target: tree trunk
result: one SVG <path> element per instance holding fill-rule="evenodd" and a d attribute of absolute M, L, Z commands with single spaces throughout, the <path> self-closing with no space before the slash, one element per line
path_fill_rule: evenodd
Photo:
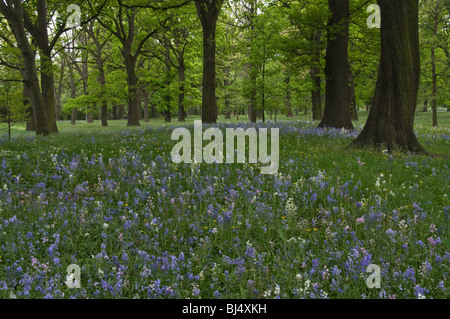
<path fill-rule="evenodd" d="M 138 102 L 138 77 L 136 73 L 136 58 L 130 54 L 124 53 L 123 56 L 127 74 L 128 94 L 128 114 L 127 119 L 128 121 L 127 126 L 140 126 L 139 117 L 140 106 Z M 124 50 L 131 52 L 131 48 L 127 49 L 126 50 L 124 46 Z"/>
<path fill-rule="evenodd" d="M 141 87 L 138 87 L 137 91 L 137 95 L 138 113 L 138 118 L 140 122 L 143 118 L 142 109 L 142 94 Z"/>
<path fill-rule="evenodd" d="M 94 121 L 93 117 L 91 112 L 87 112 L 89 113 L 86 113 L 86 117 L 84 118 L 86 118 L 86 122 L 89 123 L 93 123 Z"/>
<path fill-rule="evenodd" d="M 156 118 L 156 111 L 154 103 L 153 103 L 149 101 L 149 109 L 150 107 L 149 112 L 150 113 L 149 116 L 151 118 Z M 152 98 L 154 93 L 155 93 L 154 89 L 150 94 L 149 100 L 150 99 Z"/>
<path fill-rule="evenodd" d="M 291 96 L 291 92 L 289 84 L 290 84 L 291 77 L 290 75 L 286 78 L 285 82 L 287 86 L 286 89 L 286 116 L 289 118 L 294 116 L 292 111 Z"/>
<path fill-rule="evenodd" d="M 41 55 L 42 63 L 44 66 L 41 72 L 41 85 L 44 102 L 46 106 L 47 114 L 49 129 L 50 134 L 58 133 L 58 130 L 56 122 L 55 92 L 54 80 L 52 66 L 51 52 L 46 52 Z"/>
<path fill-rule="evenodd" d="M 97 69 L 99 73 L 98 79 L 101 89 L 101 113 L 100 115 L 101 119 L 101 123 L 103 127 L 107 127 L 108 125 L 107 119 L 108 115 L 108 103 L 106 95 L 106 81 L 104 67 L 104 62 L 102 58 L 102 47 L 99 42 L 97 37 L 93 36 L 92 37 L 93 33 L 91 36 L 94 41 L 96 47 L 96 51 Z"/>
<path fill-rule="evenodd" d="M 112 112 L 113 120 L 118 120 L 118 116 L 117 112 L 118 110 L 116 109 L 118 109 L 117 105 L 114 104 L 112 108 Z"/>
<path fill-rule="evenodd" d="M 428 99 L 425 99 L 424 102 L 422 112 L 428 112 Z"/>
<path fill-rule="evenodd" d="M 22 4 L 20 0 L 15 0 L 13 5 L 7 5 L 3 2 L 0 2 L 0 11 L 7 20 L 17 42 L 17 46 L 21 51 L 23 67 L 22 74 L 26 91 L 27 91 L 34 117 L 37 135 L 49 135 L 48 116 L 39 83 L 38 75 L 35 60 L 35 56 L 32 48 L 28 40 L 28 35 L 25 29 Z"/>
<path fill-rule="evenodd" d="M 418 19 L 418 0 L 378 0 L 381 10 L 381 57 L 378 78 L 373 102 L 366 125 L 360 135 L 351 145 L 359 147 L 370 147 L 385 148 L 390 152 L 397 149 L 407 152 L 426 153 L 425 149 L 419 144 L 414 132 L 414 120 L 420 77 L 420 65 Z"/>
<path fill-rule="evenodd" d="M 313 120 L 322 120 L 323 117 L 321 97 L 321 80 L 319 70 L 317 67 L 312 67 L 310 71 L 310 75 L 314 85 L 314 87 L 311 91 L 312 109 L 313 116 Z"/>
<path fill-rule="evenodd" d="M 53 71 L 52 54 L 52 50 L 49 43 L 48 34 L 47 6 L 45 0 L 37 0 L 38 27 L 38 34 L 36 41 L 40 50 L 41 66 L 41 88 L 44 101 L 46 108 L 49 130 L 49 134 L 58 133 L 55 114 L 55 89 Z"/>
<path fill-rule="evenodd" d="M 218 17 L 224 0 L 197 0 L 195 1 L 197 12 L 201 22 L 203 31 L 203 85 L 202 108 L 202 123 L 216 123 L 217 115 L 216 84 L 216 29 Z"/>
<path fill-rule="evenodd" d="M 310 70 L 310 76 L 313 83 L 314 87 L 311 92 L 312 106 L 313 120 L 318 121 L 322 120 L 323 116 L 322 108 L 321 95 L 322 95 L 321 91 L 322 81 L 320 75 L 320 71 L 319 67 L 320 59 L 321 52 L 319 48 L 321 43 L 322 31 L 319 29 L 314 32 L 312 37 L 313 43 L 317 47 L 315 51 L 314 60 L 313 59 L 314 64 Z"/>
<path fill-rule="evenodd" d="M 124 105 L 119 105 L 118 110 L 118 118 L 119 120 L 123 120 L 125 117 L 125 110 Z"/>
<path fill-rule="evenodd" d="M 70 55 L 70 59 L 68 67 L 69 67 L 69 84 L 71 93 L 70 98 L 75 99 L 76 97 L 76 87 L 74 79 L 74 70 L 73 63 L 75 63 L 75 59 L 73 55 Z M 76 121 L 78 120 L 78 112 L 77 108 L 73 108 L 71 112 L 71 125 L 76 125 Z"/>
<path fill-rule="evenodd" d="M 225 94 L 224 97 L 225 115 L 225 119 L 227 120 L 231 119 L 231 109 L 230 92 L 229 94 L 230 87 L 229 89 L 230 84 L 228 78 L 227 78 L 229 74 L 229 68 L 227 68 L 226 71 L 227 76 L 226 74 L 224 81 Z"/>
<path fill-rule="evenodd" d="M 24 82 L 23 85 L 23 103 L 30 115 L 29 119 L 26 123 L 26 131 L 31 132 L 35 132 L 36 130 L 35 122 L 34 120 L 34 116 L 32 108 L 30 104 L 29 93 L 27 92 L 27 88 Z"/>
<path fill-rule="evenodd" d="M 144 110 L 144 119 L 143 119 L 145 123 L 148 123 L 149 121 L 149 93 L 148 88 L 143 88 L 142 90 L 142 94 Z"/>
<path fill-rule="evenodd" d="M 181 122 L 185 122 L 186 113 L 185 112 L 184 107 L 185 87 L 185 79 L 186 81 L 185 74 L 185 67 L 184 60 L 185 59 L 181 58 L 179 64 L 178 75 L 179 73 L 179 85 L 178 106 L 178 121 Z"/>
<path fill-rule="evenodd" d="M 325 68 L 326 80 L 326 95 L 324 115 L 319 127 L 327 127 L 353 129 L 350 113 L 350 105 L 348 85 L 348 75 L 349 71 L 348 56 L 349 18 L 349 0 L 329 0 L 329 7 L 332 13 L 328 25 L 333 29 L 328 35 L 328 43 L 326 55 L 326 64 Z"/>
<path fill-rule="evenodd" d="M 432 123 L 433 127 L 437 127 L 438 125 L 437 110 L 437 81 L 436 66 L 435 49 L 436 48 L 432 47 L 431 51 L 431 55 L 432 75 Z"/>
<path fill-rule="evenodd" d="M 171 97 L 170 93 L 171 77 L 171 66 L 169 54 L 169 50 L 166 46 L 165 55 L 165 61 L 164 61 L 166 69 L 165 81 L 166 87 L 166 96 L 165 94 L 166 105 L 163 111 L 163 115 L 165 120 L 165 123 L 170 123 L 171 121 Z"/>
<path fill-rule="evenodd" d="M 61 97 L 64 84 L 64 78 L 65 72 L 64 70 L 66 66 L 66 62 L 64 58 L 64 56 L 62 56 L 61 61 L 61 69 L 59 74 L 58 87 L 56 91 L 55 90 L 56 103 L 56 107 L 55 111 L 56 111 L 55 115 L 56 121 L 60 121 L 61 117 L 61 106 L 62 108 L 61 101 Z"/>
<path fill-rule="evenodd" d="M 351 117 L 352 121 L 358 121 L 358 114 L 356 102 L 355 83 L 354 78 L 355 80 L 355 78 L 351 69 L 349 67 L 349 95 L 351 107 Z"/>

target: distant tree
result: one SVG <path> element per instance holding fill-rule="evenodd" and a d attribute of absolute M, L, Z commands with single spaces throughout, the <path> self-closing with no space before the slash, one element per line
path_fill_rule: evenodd
<path fill-rule="evenodd" d="M 439 99 L 442 103 L 449 94 L 448 84 L 450 79 L 448 60 L 448 56 L 446 58 L 446 49 L 448 54 L 448 50 L 450 43 L 450 38 L 449 29 L 450 25 L 449 14 L 446 7 L 447 0 L 428 0 L 419 2 L 419 12 L 420 35 L 422 58 L 422 70 L 421 93 L 424 92 L 424 109 L 426 109 L 428 102 L 431 102 L 432 112 L 432 124 L 434 127 L 438 126 L 437 108 Z"/>
<path fill-rule="evenodd" d="M 8 138 L 11 139 L 11 129 L 13 124 L 15 123 L 27 121 L 31 118 L 28 110 L 28 106 L 24 103 L 23 88 L 20 80 L 16 80 L 0 79 L 0 123 L 6 123 L 8 128 Z"/>

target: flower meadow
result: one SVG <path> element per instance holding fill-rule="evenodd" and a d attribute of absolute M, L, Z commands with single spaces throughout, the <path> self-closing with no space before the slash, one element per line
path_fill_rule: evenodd
<path fill-rule="evenodd" d="M 265 124 L 233 124 L 234 127 L 276 127 L 280 129 L 280 168 L 276 175 L 260 175 L 260 164 L 173 164 L 170 156 L 171 148 L 177 143 L 169 138 L 175 127 L 147 128 L 118 131 L 74 133 L 48 137 L 23 137 L 12 142 L 0 141 L 0 298 L 95 298 L 149 298 L 154 299 L 187 298 L 217 299 L 384 298 L 398 299 L 449 298 L 450 164 L 449 159 L 344 149 L 359 132 L 354 131 L 319 129 L 307 122 L 270 122 Z M 450 132 L 419 127 L 417 133 L 421 142 L 429 149 L 448 153 L 450 146 Z M 366 270 L 371 263 L 380 266 L 380 288 L 369 288 L 366 281 L 370 274 Z M 80 288 L 69 287 L 74 277 L 66 271 L 71 263 L 80 266 Z M 231 124 L 216 124 L 223 130 Z"/>

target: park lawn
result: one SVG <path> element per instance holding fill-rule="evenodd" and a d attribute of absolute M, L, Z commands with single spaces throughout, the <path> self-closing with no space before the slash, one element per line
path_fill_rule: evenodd
<path fill-rule="evenodd" d="M 260 175 L 260 164 L 207 164 L 195 165 L 171 163 L 170 150 L 177 143 L 169 138 L 177 122 L 167 125 L 159 120 L 141 128 L 125 129 L 126 121 L 111 121 L 107 130 L 102 129 L 98 120 L 93 125 L 80 122 L 73 128 L 68 121 L 59 123 L 60 134 L 43 138 L 15 128 L 13 142 L 1 141 L 0 191 L 0 298 L 304 298 L 449 298 L 449 242 L 450 184 L 449 159 L 344 149 L 357 136 L 357 132 L 319 129 L 306 115 L 291 119 L 279 117 L 280 121 L 254 124 L 221 121 L 216 127 L 276 127 L 280 129 L 280 170 L 276 175 Z M 429 128 L 427 113 L 418 115 L 416 124 L 418 139 L 431 153 L 450 154 L 450 113 L 440 113 L 441 128 Z M 67 266 L 77 264 L 81 270 L 81 288 L 70 289 L 66 284 Z M 367 268 L 370 264 L 379 265 L 381 272 L 381 288 L 369 288 Z M 195 118 L 191 117 L 185 125 L 191 126 Z M 362 128 L 362 121 L 354 126 Z"/>

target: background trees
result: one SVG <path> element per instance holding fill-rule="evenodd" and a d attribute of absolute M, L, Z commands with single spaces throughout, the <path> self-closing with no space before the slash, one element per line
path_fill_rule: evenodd
<path fill-rule="evenodd" d="M 159 116 L 169 123 L 174 116 L 182 123 L 189 115 L 201 115 L 204 123 L 215 123 L 218 116 L 244 118 L 252 122 L 277 119 L 279 113 L 289 117 L 298 112 L 311 113 L 311 117 L 325 127 L 352 128 L 352 120 L 358 120 L 358 110 L 376 109 L 380 78 L 376 76 L 388 54 L 381 61 L 380 30 L 372 27 L 371 19 L 377 15 L 367 8 L 371 3 L 365 0 L 195 0 L 139 1 L 105 0 L 101 2 L 80 2 L 69 10 L 60 0 L 38 0 L 31 2 L 5 0 L 0 2 L 1 26 L 0 70 L 3 77 L 23 81 L 22 93 L 27 96 L 30 128 L 43 135 L 57 133 L 57 121 L 70 119 L 73 125 L 83 115 L 89 122 L 99 119 L 105 127 L 110 120 L 127 118 L 127 126 L 135 126 Z M 430 124 L 438 126 L 438 112 L 450 108 L 448 83 L 450 74 L 449 25 L 449 3 L 444 0 L 422 0 L 417 6 L 421 76 L 418 85 L 418 100 L 421 110 L 431 109 Z M 412 114 L 417 110 L 416 99 L 408 98 Z M 392 84 L 397 82 L 393 74 L 383 74 Z M 404 1 L 405 8 L 416 7 L 415 1 Z M 403 36 L 414 26 L 407 22 Z M 386 10 L 396 10 L 400 8 L 388 6 Z M 81 13 L 78 20 L 76 7 Z"/>

